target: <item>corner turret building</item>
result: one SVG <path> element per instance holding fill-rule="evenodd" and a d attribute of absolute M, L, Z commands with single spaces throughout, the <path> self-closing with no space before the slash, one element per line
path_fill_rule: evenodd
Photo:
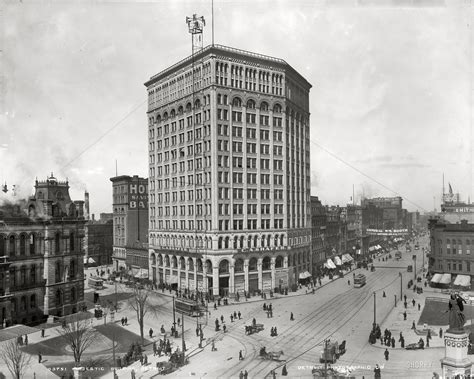
<path fill-rule="evenodd" d="M 59 181 L 51 175 L 44 181 L 35 181 L 35 194 L 27 200 L 0 207 L 0 315 L 2 324 L 7 326 L 18 323 L 29 324 L 38 323 L 48 316 L 62 316 L 79 311 L 84 304 L 84 281 L 82 240 L 84 236 L 84 201 L 74 201 L 70 199 L 68 182 Z"/>
<path fill-rule="evenodd" d="M 300 274 L 311 270 L 310 162 L 309 83 L 284 60 L 219 45 L 213 45 L 204 48 L 152 77 L 145 83 L 148 93 L 149 169 L 149 243 L 150 277 L 156 284 L 165 283 L 177 288 L 223 296 L 287 288 L 296 284 Z"/>

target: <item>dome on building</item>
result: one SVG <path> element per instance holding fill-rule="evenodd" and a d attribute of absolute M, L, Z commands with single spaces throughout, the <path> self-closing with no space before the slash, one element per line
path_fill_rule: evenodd
<path fill-rule="evenodd" d="M 58 183 L 57 179 L 53 176 L 53 173 L 51 173 L 51 175 L 48 179 L 48 183 L 52 184 L 56 184 Z"/>

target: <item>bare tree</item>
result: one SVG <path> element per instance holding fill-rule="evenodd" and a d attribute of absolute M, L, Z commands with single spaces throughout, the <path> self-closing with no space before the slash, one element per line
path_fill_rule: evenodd
<path fill-rule="evenodd" d="M 137 320 L 139 324 L 141 340 L 142 345 L 144 342 L 144 319 L 147 314 L 150 313 L 156 314 L 158 310 L 158 306 L 151 304 L 149 297 L 149 290 L 146 289 L 137 284 L 133 286 L 132 296 L 128 300 L 128 306 L 135 311 L 137 316 Z"/>
<path fill-rule="evenodd" d="M 80 363 L 83 353 L 95 342 L 97 335 L 97 331 L 93 328 L 89 319 L 82 318 L 80 317 L 81 313 L 78 313 L 76 317 L 72 322 L 63 324 L 63 328 L 58 328 L 57 332 L 66 344 L 70 347 L 73 352 L 74 358 L 76 363 Z"/>
<path fill-rule="evenodd" d="M 1 344 L 0 350 L 0 357 L 5 363 L 13 378 L 17 379 L 21 379 L 24 375 L 26 368 L 29 364 L 31 359 L 31 356 L 24 352 L 16 339 L 13 339 Z"/>

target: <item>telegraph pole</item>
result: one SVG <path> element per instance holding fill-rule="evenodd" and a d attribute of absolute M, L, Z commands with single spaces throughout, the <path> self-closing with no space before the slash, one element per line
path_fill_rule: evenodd
<path fill-rule="evenodd" d="M 376 324 L 376 293 L 375 290 L 373 293 L 374 297 L 374 317 L 373 326 L 375 330 Z"/>
<path fill-rule="evenodd" d="M 185 352 L 186 350 L 184 338 L 184 313 L 181 313 L 182 323 L 182 355 L 182 363 L 184 366 L 185 362 Z"/>
<path fill-rule="evenodd" d="M 400 280 L 400 301 L 402 298 L 402 274 L 403 273 L 399 272 Z"/>
<path fill-rule="evenodd" d="M 173 294 L 173 324 L 175 335 L 177 334 L 176 328 L 176 324 L 175 309 L 175 297 Z"/>

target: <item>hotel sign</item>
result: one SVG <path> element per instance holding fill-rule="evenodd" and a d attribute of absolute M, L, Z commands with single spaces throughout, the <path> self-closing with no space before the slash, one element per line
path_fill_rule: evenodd
<path fill-rule="evenodd" d="M 148 209 L 148 199 L 147 186 L 146 184 L 130 183 L 128 191 L 129 195 L 129 209 Z"/>

